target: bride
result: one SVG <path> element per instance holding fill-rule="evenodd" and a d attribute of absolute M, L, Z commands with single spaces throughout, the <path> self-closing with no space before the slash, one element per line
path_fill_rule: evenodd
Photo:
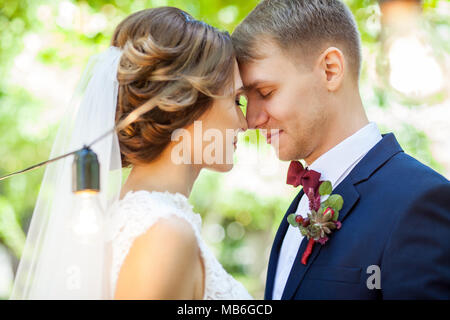
<path fill-rule="evenodd" d="M 111 246 L 110 259 L 105 268 L 108 272 L 109 297 L 117 299 L 252 299 L 244 287 L 226 272 L 201 238 L 201 217 L 193 211 L 188 198 L 194 182 L 203 168 L 224 172 L 232 168 L 230 157 L 236 147 L 236 135 L 248 128 L 239 104 L 242 84 L 229 35 L 193 18 L 184 11 L 169 6 L 142 11 L 132 14 L 118 25 L 113 35 L 110 48 L 100 55 L 83 87 L 83 95 L 79 107 L 70 109 L 56 139 L 51 155 L 57 155 L 82 145 L 96 138 L 105 130 L 133 114 L 133 121 L 92 147 L 99 157 L 102 190 L 100 194 L 103 206 L 107 208 L 107 228 Z M 67 265 L 61 261 L 72 261 L 83 254 L 64 244 L 69 241 L 63 227 L 70 221 L 68 199 L 70 180 L 70 164 L 65 161 L 48 165 L 28 233 L 26 245 L 19 266 L 12 295 L 13 299 L 72 299 L 101 298 L 94 296 L 73 295 L 67 287 Z M 215 141 L 214 161 L 206 158 L 208 145 L 203 142 L 203 131 L 212 130 L 224 141 Z M 76 265 L 86 266 L 79 275 L 90 280 L 88 287 L 101 280 L 87 275 L 96 263 L 94 257 L 76 260 Z M 132 168 L 122 187 L 120 181 L 122 167 Z M 183 161 L 179 161 L 180 144 L 182 148 Z"/>

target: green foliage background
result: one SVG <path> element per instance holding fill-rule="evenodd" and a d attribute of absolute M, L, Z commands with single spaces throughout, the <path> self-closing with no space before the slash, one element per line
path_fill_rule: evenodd
<path fill-rule="evenodd" d="M 56 124 L 43 125 L 38 131 L 32 129 L 39 116 L 47 107 L 47 102 L 34 96 L 20 85 L 11 82 L 11 66 L 26 44 L 26 34 L 36 34 L 50 40 L 38 54 L 39 62 L 64 70 L 76 66 L 82 68 L 92 54 L 100 52 L 109 45 L 109 39 L 115 26 L 130 13 L 146 8 L 165 5 L 174 6 L 184 9 L 197 18 L 220 28 L 230 31 L 248 14 L 258 1 L 254 0 L 241 1 L 235 0 L 94 0 L 70 2 L 84 14 L 90 16 L 101 13 L 108 23 L 102 30 L 92 33 L 74 28 L 60 26 L 56 22 L 56 16 L 61 4 L 68 1 L 22 0 L 0 0 L 0 176 L 23 168 L 47 159 L 56 130 Z M 205 221 L 214 221 L 223 227 L 223 241 L 213 244 L 220 260 L 228 271 L 241 280 L 255 297 L 262 298 L 263 294 L 268 250 L 279 223 L 292 197 L 292 193 L 282 197 L 262 197 L 254 193 L 223 189 L 220 173 L 205 172 L 197 182 L 190 199 Z M 35 171 L 0 182 L 0 240 L 10 251 L 17 261 L 20 255 L 44 170 Z M 360 30 L 364 47 L 373 52 L 381 51 L 379 22 L 380 14 L 378 2 L 373 0 L 346 0 L 355 16 Z M 405 150 L 438 171 L 443 169 L 433 158 L 426 134 L 406 123 L 403 127 L 395 132 Z M 440 0 L 423 1 L 424 13 L 431 25 L 449 24 L 449 19 L 438 15 L 434 10 Z M 375 99 L 368 103 L 380 108 L 388 108 L 391 97 L 387 89 L 375 87 Z M 256 266 L 243 262 L 246 255 L 253 252 Z M 367 83 L 367 69 L 363 66 L 362 81 Z M 52 13 L 47 18 L 42 19 L 43 8 Z M 441 45 L 447 51 L 450 42 L 444 40 Z M 390 128 L 381 128 L 386 132 Z"/>

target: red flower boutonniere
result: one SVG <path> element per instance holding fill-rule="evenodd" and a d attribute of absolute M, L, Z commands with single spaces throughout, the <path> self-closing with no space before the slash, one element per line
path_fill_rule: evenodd
<path fill-rule="evenodd" d="M 339 212 L 343 206 L 343 198 L 338 194 L 331 194 L 332 190 L 332 186 L 330 181 L 320 181 L 320 185 L 316 193 L 313 188 L 309 188 L 306 194 L 309 200 L 309 205 L 310 211 L 305 218 L 294 213 L 289 215 L 287 218 L 288 222 L 294 227 L 298 227 L 302 235 L 307 237 L 309 241 L 306 249 L 302 256 L 301 262 L 305 265 L 307 264 L 307 260 L 312 251 L 315 242 L 319 242 L 323 246 L 329 239 L 327 235 L 332 233 L 332 230 L 337 230 L 341 228 L 341 222 L 337 221 L 339 216 Z M 321 202 L 321 197 L 326 195 L 330 195 L 327 199 Z"/>

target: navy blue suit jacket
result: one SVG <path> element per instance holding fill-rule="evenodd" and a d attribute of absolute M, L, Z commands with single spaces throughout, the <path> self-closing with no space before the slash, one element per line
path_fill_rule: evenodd
<path fill-rule="evenodd" d="M 301 263 L 301 256 L 307 245 L 306 236 L 302 242 L 281 299 L 450 299 L 450 181 L 404 152 L 393 134 L 383 134 L 383 139 L 373 147 L 333 192 L 342 195 L 345 202 L 338 218 L 342 223 L 342 228 L 332 233 L 329 240 L 325 245 L 315 244 L 306 266 Z M 270 255 L 265 295 L 265 299 L 272 299 L 274 280 L 280 248 L 288 226 L 286 219 L 288 214 L 295 212 L 303 192 L 301 190 L 290 206 L 278 229 Z M 367 285 L 368 278 L 377 273 L 366 269 L 373 264 L 379 267 L 381 289 L 369 289 Z"/>

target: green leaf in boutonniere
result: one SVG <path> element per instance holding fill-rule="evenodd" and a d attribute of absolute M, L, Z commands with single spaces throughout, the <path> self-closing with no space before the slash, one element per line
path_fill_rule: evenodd
<path fill-rule="evenodd" d="M 288 223 L 294 227 L 299 227 L 299 223 L 296 220 L 296 214 L 292 213 L 293 214 L 288 215 L 287 219 Z"/>
<path fill-rule="evenodd" d="M 337 194 L 331 194 L 328 199 L 324 202 L 325 206 L 331 207 L 334 211 L 339 211 L 341 210 L 343 206 L 343 201 L 344 203 L 342 196 L 341 196 Z"/>
<path fill-rule="evenodd" d="M 319 194 L 322 196 L 326 195 L 331 194 L 332 190 L 332 185 L 330 181 L 323 181 L 320 185 L 319 190 Z"/>

